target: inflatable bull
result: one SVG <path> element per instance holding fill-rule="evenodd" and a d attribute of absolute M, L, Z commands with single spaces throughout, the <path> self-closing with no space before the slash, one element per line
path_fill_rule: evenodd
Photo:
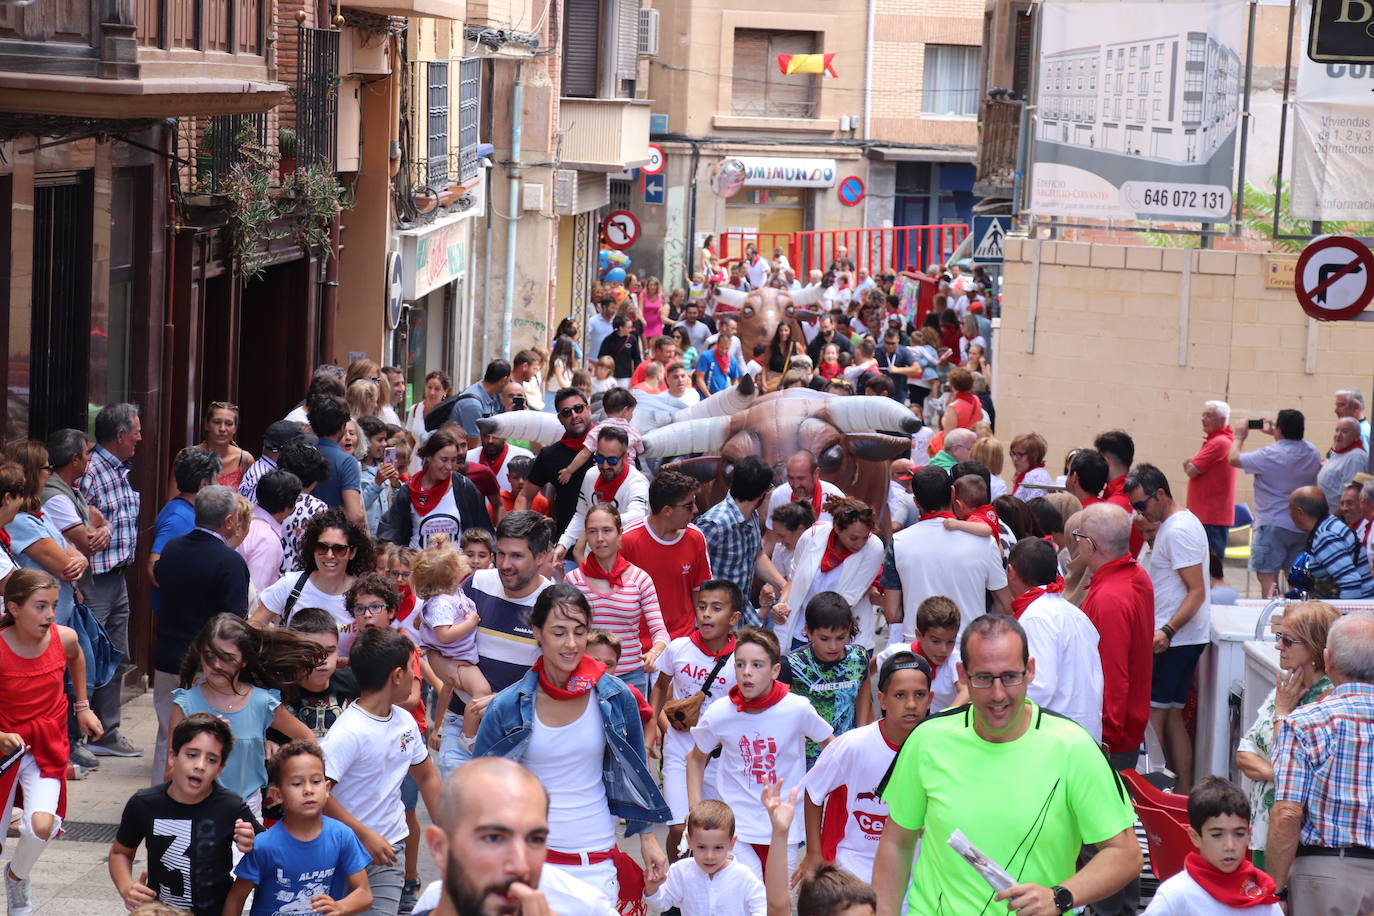
<path fill-rule="evenodd" d="M 737 318 L 737 333 L 745 362 L 751 358 L 756 344 L 768 345 L 782 322 L 791 322 L 793 339 L 805 345 L 806 339 L 799 322 L 817 320 L 821 311 L 821 287 L 813 286 L 796 291 L 767 287 L 745 292 L 726 287 L 717 289 L 715 295 L 716 304 L 715 315 L 717 319 L 727 316 Z"/>
<path fill-rule="evenodd" d="M 920 429 L 920 421 L 894 399 L 878 396 L 845 396 L 795 388 L 755 397 L 735 395 L 731 413 L 679 419 L 644 436 L 645 456 L 653 457 L 695 456 L 664 465 L 691 475 L 706 484 L 700 503 L 706 507 L 722 499 L 728 490 L 728 474 L 733 463 L 753 454 L 772 466 L 777 483 L 784 481 L 786 459 L 803 448 L 816 456 L 821 476 L 848 494 L 881 511 L 880 519 L 884 521 L 890 462 L 911 452 L 910 434 Z"/>

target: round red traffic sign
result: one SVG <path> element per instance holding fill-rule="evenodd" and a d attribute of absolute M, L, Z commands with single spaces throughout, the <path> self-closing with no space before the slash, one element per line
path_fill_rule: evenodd
<path fill-rule="evenodd" d="M 1294 289 L 1297 300 L 1309 317 L 1326 321 L 1348 320 L 1360 314 L 1374 299 L 1374 253 L 1357 239 L 1344 236 L 1330 236 L 1314 240 L 1304 249 L 1296 263 Z"/>
<path fill-rule="evenodd" d="M 614 210 L 607 216 L 603 225 L 603 238 L 609 247 L 622 250 L 632 247 L 638 239 L 641 231 L 639 221 L 629 210 Z"/>
<path fill-rule="evenodd" d="M 862 179 L 856 176 L 849 176 L 842 180 L 837 191 L 840 202 L 847 206 L 854 206 L 863 201 L 865 194 L 865 187 Z"/>
<path fill-rule="evenodd" d="M 655 144 L 649 144 L 648 148 L 649 158 L 648 163 L 641 167 L 641 171 L 647 175 L 654 175 L 659 174 L 664 170 L 666 163 L 666 159 L 663 151 L 661 147 Z"/>

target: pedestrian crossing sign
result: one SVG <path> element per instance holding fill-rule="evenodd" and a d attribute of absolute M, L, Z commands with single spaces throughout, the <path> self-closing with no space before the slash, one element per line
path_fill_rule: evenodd
<path fill-rule="evenodd" d="M 973 236 L 976 243 L 971 257 L 975 263 L 992 264 L 1002 264 L 1006 240 L 1011 227 L 1011 216 L 982 216 L 974 215 L 973 220 Z"/>

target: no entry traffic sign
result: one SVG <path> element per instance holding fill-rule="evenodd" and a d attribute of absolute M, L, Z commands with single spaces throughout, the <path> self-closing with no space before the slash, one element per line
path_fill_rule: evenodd
<path fill-rule="evenodd" d="M 603 228 L 603 234 L 606 243 L 609 247 L 622 250 L 632 247 L 640 236 L 640 225 L 636 217 L 629 210 L 616 210 L 607 215 Z"/>
<path fill-rule="evenodd" d="M 1296 263 L 1295 294 L 1306 315 L 1320 320 L 1333 321 L 1350 319 L 1360 314 L 1374 298 L 1374 253 L 1357 239 L 1343 236 L 1330 236 L 1313 241 L 1304 250 Z"/>

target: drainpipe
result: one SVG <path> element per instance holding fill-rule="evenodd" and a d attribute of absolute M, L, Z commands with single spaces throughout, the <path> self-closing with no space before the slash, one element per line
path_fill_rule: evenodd
<path fill-rule="evenodd" d="M 515 77 L 511 103 L 512 118 L 509 175 L 509 187 L 507 201 L 507 248 L 505 254 L 505 285 L 503 307 L 502 338 L 501 356 L 508 359 L 511 350 L 516 260 L 516 248 L 518 237 L 521 174 L 520 163 L 523 122 L 523 102 L 522 61 L 516 60 L 515 65 Z"/>
<path fill-rule="evenodd" d="M 864 68 L 863 127 L 863 140 L 871 140 L 871 109 L 874 31 L 875 13 L 875 0 L 868 0 L 867 7 L 865 55 Z"/>

